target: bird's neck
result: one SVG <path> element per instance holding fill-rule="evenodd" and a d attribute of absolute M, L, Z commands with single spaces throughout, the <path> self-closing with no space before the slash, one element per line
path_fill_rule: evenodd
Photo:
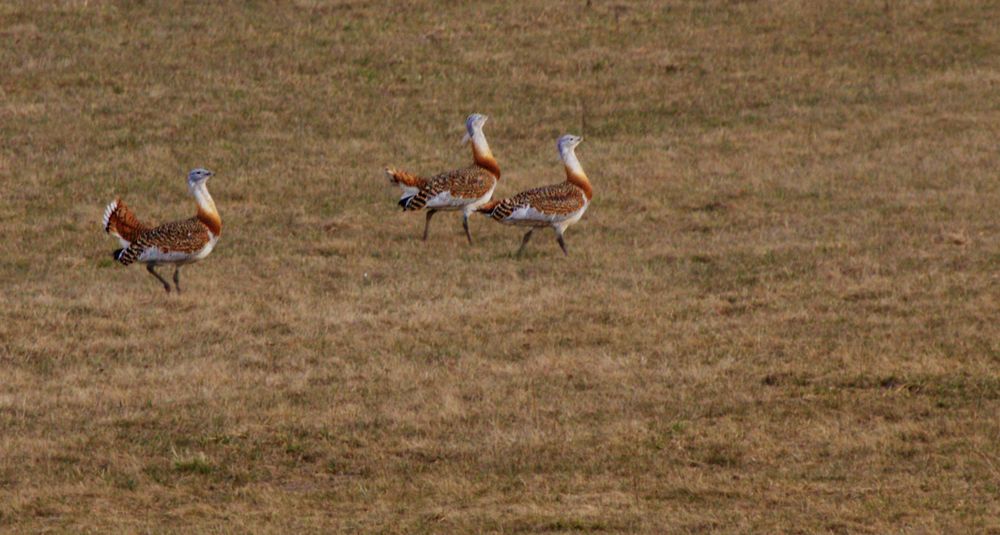
<path fill-rule="evenodd" d="M 588 201 L 592 198 L 593 192 L 591 184 L 572 148 L 567 149 L 562 149 L 560 153 L 563 160 L 567 177 L 567 181 L 582 189 Z"/>
<path fill-rule="evenodd" d="M 214 201 L 207 189 L 205 182 L 201 182 L 196 185 L 191 186 L 191 192 L 195 198 L 198 208 L 196 218 L 206 226 L 213 235 L 217 237 L 221 235 L 222 222 Z"/>
<path fill-rule="evenodd" d="M 498 180 L 500 177 L 500 169 L 498 164 L 490 149 L 485 136 L 482 130 L 476 130 L 472 136 L 472 142 L 473 156 L 475 164 L 485 169 L 494 175 Z"/>

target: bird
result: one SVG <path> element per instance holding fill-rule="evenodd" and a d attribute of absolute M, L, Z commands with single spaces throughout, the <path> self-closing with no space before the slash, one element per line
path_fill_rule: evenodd
<path fill-rule="evenodd" d="M 169 264 L 174 266 L 173 280 L 176 291 L 180 294 L 179 274 L 180 266 L 202 260 L 212 252 L 221 234 L 222 222 L 214 201 L 208 191 L 205 183 L 214 174 L 205 168 L 196 168 L 189 173 L 187 179 L 188 187 L 197 204 L 196 216 L 188 219 L 166 223 L 156 226 L 147 225 L 139 220 L 120 197 L 108 204 L 104 212 L 103 223 L 105 232 L 113 235 L 119 239 L 121 247 L 113 252 L 113 259 L 125 266 L 138 262 L 145 264 L 147 271 L 160 281 L 168 294 L 171 290 L 170 284 L 154 269 L 161 264 Z"/>
<path fill-rule="evenodd" d="M 557 240 L 565 256 L 569 254 L 563 236 L 566 228 L 580 220 L 593 198 L 592 186 L 575 153 L 575 148 L 584 138 L 568 134 L 558 138 L 557 148 L 564 165 L 567 178 L 564 182 L 523 191 L 509 198 L 492 200 L 476 210 L 503 224 L 526 226 L 531 227 L 524 236 L 520 247 L 517 252 L 517 256 L 521 255 L 536 228 L 550 226 L 555 232 Z"/>
<path fill-rule="evenodd" d="M 389 167 L 384 170 L 391 183 L 399 186 L 402 190 L 402 195 L 398 202 L 404 211 L 414 211 L 427 208 L 423 240 L 427 241 L 431 219 L 437 211 L 463 211 L 463 226 L 469 245 L 473 242 L 468 222 L 470 214 L 485 203 L 489 201 L 500 178 L 500 168 L 488 145 L 483 129 L 488 117 L 481 114 L 475 113 L 468 116 L 466 123 L 466 134 L 462 141 L 463 145 L 471 141 L 473 156 L 473 165 L 426 178 Z"/>

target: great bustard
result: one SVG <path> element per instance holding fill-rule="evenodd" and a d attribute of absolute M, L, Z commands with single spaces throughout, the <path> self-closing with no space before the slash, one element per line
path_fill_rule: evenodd
<path fill-rule="evenodd" d="M 196 262 L 206 257 L 213 249 L 221 234 L 222 223 L 214 201 L 207 190 L 206 183 L 213 173 L 205 169 L 199 168 L 190 172 L 187 179 L 189 190 L 195 198 L 198 207 L 196 216 L 185 220 L 172 222 L 153 227 L 140 222 L 119 197 L 107 206 L 103 218 L 104 230 L 118 238 L 123 247 L 113 252 L 114 259 L 125 266 L 137 261 L 146 264 L 146 269 L 162 283 L 166 291 L 170 293 L 170 285 L 154 268 L 161 264 L 171 264 L 175 266 L 173 281 L 179 293 L 179 269 L 181 265 Z"/>
<path fill-rule="evenodd" d="M 566 228 L 579 220 L 586 210 L 593 196 L 592 186 L 575 154 L 575 147 L 582 141 L 581 137 L 567 134 L 558 139 L 557 145 L 560 156 L 564 164 L 567 177 L 566 181 L 561 183 L 528 190 L 508 198 L 489 202 L 477 209 L 503 224 L 532 226 L 524 236 L 517 255 L 522 253 L 535 228 L 550 226 L 554 229 L 557 240 L 564 254 L 568 254 L 563 235 Z"/>
<path fill-rule="evenodd" d="M 472 240 L 468 224 L 469 215 L 490 199 L 500 177 L 500 169 L 490 149 L 483 131 L 483 126 L 487 120 L 486 115 L 472 114 L 466 120 L 466 133 L 463 144 L 471 140 L 474 164 L 471 166 L 425 178 L 391 168 L 384 169 L 390 181 L 402 188 L 403 192 L 398 204 L 406 211 L 413 211 L 427 208 L 423 240 L 427 240 L 431 218 L 437 211 L 454 211 L 461 210 L 463 215 L 463 226 L 470 245 Z"/>

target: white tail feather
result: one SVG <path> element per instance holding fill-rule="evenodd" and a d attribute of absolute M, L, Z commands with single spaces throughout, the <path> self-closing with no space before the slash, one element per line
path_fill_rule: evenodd
<path fill-rule="evenodd" d="M 116 200 L 111 202 L 106 208 L 103 217 L 103 223 L 105 232 L 113 235 L 118 238 L 122 248 L 126 248 L 130 246 L 131 242 L 127 240 L 116 231 L 112 231 L 110 228 L 110 219 L 117 209 L 120 201 Z"/>
<path fill-rule="evenodd" d="M 117 199 L 108 204 L 104 212 L 103 219 L 103 227 L 105 232 L 109 232 L 109 223 L 112 213 L 117 209 L 118 203 Z"/>

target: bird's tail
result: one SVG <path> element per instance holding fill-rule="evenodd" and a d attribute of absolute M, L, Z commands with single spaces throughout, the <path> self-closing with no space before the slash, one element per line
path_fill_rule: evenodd
<path fill-rule="evenodd" d="M 392 168 L 386 168 L 385 172 L 391 183 L 399 186 L 404 191 L 398 203 L 403 210 L 418 210 L 422 208 L 427 201 L 421 194 L 422 190 L 427 184 L 427 180 L 414 174 Z"/>
<path fill-rule="evenodd" d="M 391 183 L 398 185 L 404 188 L 421 188 L 425 186 L 427 182 L 426 179 L 405 171 L 398 170 L 390 167 L 386 167 L 385 172 Z"/>
<path fill-rule="evenodd" d="M 124 242 L 129 243 L 134 242 L 138 235 L 148 227 L 138 220 L 132 212 L 120 198 L 117 198 L 107 206 L 104 212 L 103 221 L 104 231 L 114 235 Z"/>
<path fill-rule="evenodd" d="M 125 266 L 127 266 L 136 261 L 144 250 L 144 248 L 133 244 L 129 247 L 117 249 L 112 254 L 114 260 Z"/>
<path fill-rule="evenodd" d="M 503 222 L 506 218 L 510 217 L 518 205 L 516 201 L 509 198 L 507 199 L 494 199 L 488 202 L 477 209 L 478 212 L 499 222 Z"/>
<path fill-rule="evenodd" d="M 491 217 L 493 213 L 496 208 L 502 201 L 502 199 L 494 199 L 490 201 L 479 207 L 476 211 L 489 217 Z"/>

